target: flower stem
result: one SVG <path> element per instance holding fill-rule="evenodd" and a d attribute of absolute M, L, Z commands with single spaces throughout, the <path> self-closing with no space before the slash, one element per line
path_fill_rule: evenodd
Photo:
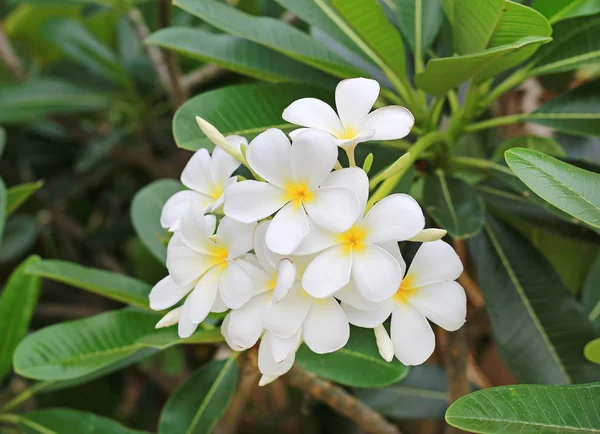
<path fill-rule="evenodd" d="M 349 163 L 349 167 L 355 167 L 356 165 L 355 156 L 355 152 L 356 144 L 348 148 L 344 148 L 347 154 L 348 159 Z"/>
<path fill-rule="evenodd" d="M 17 425 L 21 419 L 18 415 L 8 414 L 0 414 L 0 423 L 4 423 L 13 425 Z"/>
<path fill-rule="evenodd" d="M 472 132 L 479 131 L 484 129 L 507 125 L 521 122 L 528 114 L 524 114 L 520 113 L 518 114 L 504 116 L 472 124 L 465 127 L 464 130 L 466 132 Z"/>
<path fill-rule="evenodd" d="M 36 395 L 37 393 L 53 383 L 53 381 L 42 381 L 44 382 L 39 382 L 28 388 L 13 398 L 3 406 L 0 408 L 0 412 L 6 412 L 13 409 L 17 407 L 24 402 Z"/>
<path fill-rule="evenodd" d="M 513 172 L 510 169 L 506 167 L 488 160 L 472 157 L 452 157 L 452 165 L 462 167 L 472 168 L 480 170 L 487 171 L 496 170 L 513 176 Z"/>
<path fill-rule="evenodd" d="M 524 81 L 529 77 L 529 69 L 526 67 L 518 70 L 507 78 L 490 92 L 481 102 L 481 108 L 486 108 L 494 101 L 502 95 L 520 84 Z"/>

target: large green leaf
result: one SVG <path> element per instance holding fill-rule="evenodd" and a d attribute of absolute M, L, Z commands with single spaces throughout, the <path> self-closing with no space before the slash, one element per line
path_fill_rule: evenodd
<path fill-rule="evenodd" d="M 26 274 L 26 268 L 40 260 L 38 256 L 31 256 L 17 267 L 10 276 L 0 296 L 0 334 L 2 338 L 0 342 L 0 380 L 9 370 L 12 364 L 12 355 L 19 342 L 26 335 L 33 312 L 39 295 L 41 283 L 40 279 Z"/>
<path fill-rule="evenodd" d="M 446 229 L 453 238 L 464 239 L 475 235 L 481 231 L 484 219 L 484 207 L 483 202 L 476 190 L 465 182 L 455 178 L 448 178 L 443 172 L 439 172 L 434 176 L 427 178 L 424 186 L 423 203 L 427 212 L 441 228 Z"/>
<path fill-rule="evenodd" d="M 58 408 L 50 408 L 27 413 L 19 415 L 19 427 L 24 434 L 54 434 L 77 433 L 112 434 L 143 434 L 144 432 L 127 428 L 114 420 L 78 410 Z"/>
<path fill-rule="evenodd" d="M 509 166 L 522 181 L 534 192 L 548 202 L 572 216 L 596 228 L 600 228 L 600 175 L 595 173 L 584 170 L 563 162 L 540 152 L 523 148 L 515 148 L 506 152 L 505 157 Z"/>
<path fill-rule="evenodd" d="M 445 95 L 447 91 L 458 86 L 470 78 L 474 78 L 476 82 L 480 82 L 516 65 L 531 56 L 539 46 L 550 41 L 550 37 L 535 37 L 531 36 L 520 39 L 510 44 L 488 49 L 474 54 L 436 59 L 430 60 L 423 72 L 415 76 L 415 84 L 435 96 L 441 97 Z"/>
<path fill-rule="evenodd" d="M 103 270 L 86 267 L 77 264 L 59 260 L 44 260 L 32 264 L 27 269 L 27 273 L 57 281 L 124 303 L 143 308 L 148 310 L 148 295 L 151 289 L 151 285 L 128 276 Z"/>
<path fill-rule="evenodd" d="M 497 387 L 478 391 L 461 398 L 452 404 L 446 414 L 446 421 L 451 425 L 469 432 L 492 434 L 509 433 L 553 434 L 568 433 L 576 433 L 585 434 L 600 433 L 600 415 L 597 407 L 600 397 L 600 383 L 572 386 L 556 386 L 522 385 Z"/>
<path fill-rule="evenodd" d="M 37 227 L 35 218 L 29 215 L 23 214 L 12 215 L 7 221 L 2 239 L 2 244 L 0 248 L 0 262 L 8 262 L 20 258 L 26 254 L 37 238 Z"/>
<path fill-rule="evenodd" d="M 371 329 L 352 327 L 349 341 L 343 348 L 333 353 L 325 354 L 315 354 L 305 345 L 301 346 L 296 356 L 296 363 L 305 369 L 310 371 L 321 377 L 346 385 L 358 387 L 382 387 L 396 382 L 403 378 L 408 372 L 408 368 L 395 359 L 389 363 L 382 359 L 378 351 L 374 335 Z"/>
<path fill-rule="evenodd" d="M 347 24 L 340 20 L 343 26 L 348 25 L 366 45 L 372 54 L 366 53 L 381 67 L 385 67 L 398 77 L 405 77 L 406 73 L 404 47 L 401 35 L 387 19 L 381 5 L 375 0 L 330 0 L 330 2 L 345 20 Z M 316 2 L 323 7 L 328 7 L 322 0 Z"/>
<path fill-rule="evenodd" d="M 8 189 L 7 194 L 7 215 L 11 214 L 25 202 L 30 197 L 36 192 L 44 185 L 43 181 L 37 181 L 39 182 L 19 184 Z"/>
<path fill-rule="evenodd" d="M 251 16 L 234 8 L 213 0 L 175 0 L 174 4 L 218 28 L 231 34 L 260 44 L 280 52 L 297 60 L 334 75 L 345 78 L 359 76 L 361 72 L 312 39 L 309 35 L 275 18 Z"/>
<path fill-rule="evenodd" d="M 168 232 L 160 226 L 160 217 L 162 208 L 166 202 L 172 195 L 184 188 L 179 182 L 174 180 L 165 179 L 155 181 L 137 192 L 132 202 L 130 213 L 131 219 L 135 230 L 137 234 L 146 247 L 162 264 L 166 264 L 166 259 Z"/>
<path fill-rule="evenodd" d="M 137 343 L 149 347 L 163 350 L 175 345 L 184 344 L 218 343 L 224 341 L 224 338 L 221 333 L 219 328 L 201 329 L 196 331 L 193 335 L 188 338 L 183 339 L 179 337 L 176 328 L 172 328 L 170 329 L 161 329 L 137 340 Z"/>
<path fill-rule="evenodd" d="M 583 351 L 584 345 L 595 337 L 594 329 L 564 284 L 546 259 L 521 235 L 489 216 L 483 233 L 468 241 L 469 250 L 476 267 L 477 275 L 486 300 L 486 305 L 500 354 L 519 381 L 530 383 L 565 384 L 595 381 L 600 377 L 600 370 L 584 358 Z"/>
<path fill-rule="evenodd" d="M 0 88 L 0 123 L 23 123 L 40 120 L 48 116 L 73 113 L 78 113 L 106 108 L 112 104 L 112 98 L 104 93 L 88 90 L 62 80 L 46 78 L 6 87 Z"/>
<path fill-rule="evenodd" d="M 413 366 L 406 378 L 399 382 L 382 388 L 364 389 L 356 389 L 357 397 L 377 411 L 388 417 L 396 419 L 442 419 L 448 406 L 449 397 L 447 391 L 448 380 L 445 371 L 439 367 L 428 365 Z"/>
<path fill-rule="evenodd" d="M 121 64 L 119 58 L 108 48 L 101 43 L 81 24 L 75 21 L 69 20 L 57 20 L 46 23 L 43 29 L 43 32 L 46 39 L 54 44 L 66 55 L 96 75 L 119 85 L 127 87 L 132 86 L 132 82 L 125 66 Z"/>
<path fill-rule="evenodd" d="M 435 39 L 441 25 L 442 19 L 442 10 L 440 0 L 395 0 L 396 14 L 398 18 L 398 24 L 403 35 L 406 39 L 413 53 L 417 53 L 425 54 Z"/>
<path fill-rule="evenodd" d="M 536 150 L 550 155 L 562 157 L 567 155 L 565 151 L 560 144 L 559 144 L 552 138 L 533 135 L 524 135 L 520 136 L 512 137 L 502 142 L 494 151 L 492 160 L 497 161 L 503 161 L 505 152 L 510 149 L 518 147 L 526 148 Z"/>
<path fill-rule="evenodd" d="M 224 135 L 241 135 L 250 140 L 268 128 L 278 128 L 287 132 L 298 127 L 287 123 L 281 117 L 284 109 L 295 100 L 306 97 L 315 97 L 330 103 L 333 98 L 333 92 L 311 86 L 291 84 L 252 84 L 226 87 L 201 94 L 187 101 L 176 113 L 173 120 L 173 134 L 176 142 L 179 147 L 190 150 L 196 150 L 200 148 L 207 148 L 211 149 L 215 146 L 209 141 L 197 125 L 195 117 L 200 116 L 212 124 Z"/>
<path fill-rule="evenodd" d="M 524 116 L 523 119 L 527 121 L 543 125 L 562 131 L 580 135 L 600 135 L 600 81 L 595 81 L 577 87 L 552 99 L 540 107 L 534 112 Z"/>
<path fill-rule="evenodd" d="M 65 380 L 78 378 L 96 372 L 145 349 L 149 352 L 155 351 L 137 343 L 137 340 L 152 333 L 158 317 L 151 313 L 128 309 L 126 310 L 106 312 L 89 318 L 52 325 L 27 336 L 16 349 L 14 357 L 15 371 L 24 377 L 42 380 Z"/>
<path fill-rule="evenodd" d="M 2 244 L 4 234 L 5 224 L 7 216 L 7 190 L 4 182 L 2 178 L 0 178 L 0 247 Z"/>
<path fill-rule="evenodd" d="M 596 329 L 600 331 L 600 253 L 596 258 L 588 275 L 583 286 L 582 293 L 582 306 L 590 321 L 595 325 Z"/>
<path fill-rule="evenodd" d="M 539 11 L 552 23 L 568 18 L 583 15 L 589 15 L 600 11 L 600 3 L 596 0 L 534 0 L 532 7 Z"/>
<path fill-rule="evenodd" d="M 212 33 L 201 29 L 178 27 L 172 27 L 153 33 L 145 42 L 172 50 L 184 55 L 206 62 L 215 64 L 233 71 L 266 81 L 275 82 L 296 82 L 326 85 L 334 85 L 335 79 L 331 76 L 287 57 L 280 53 L 253 42 L 229 35 Z"/>
<path fill-rule="evenodd" d="M 600 14 L 590 17 L 573 18 L 557 24 L 554 28 L 553 41 L 539 50 L 534 59 L 533 68 L 530 72 L 531 75 L 542 75 L 573 70 L 585 65 L 596 63 L 600 60 L 600 40 L 597 36 L 600 32 Z"/>
<path fill-rule="evenodd" d="M 180 387 L 176 391 L 165 405 L 160 417 L 158 429 L 158 434 L 171 434 L 175 433 L 188 434 L 203 434 L 212 432 L 213 427 L 226 410 L 235 392 L 238 375 L 238 369 L 234 357 L 224 360 L 211 362 L 201 367 Z"/>

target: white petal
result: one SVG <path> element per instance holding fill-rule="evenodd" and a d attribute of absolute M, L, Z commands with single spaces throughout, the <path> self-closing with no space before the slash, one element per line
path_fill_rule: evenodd
<path fill-rule="evenodd" d="M 313 301 L 311 297 L 299 288 L 295 288 L 282 300 L 276 304 L 270 303 L 265 306 L 262 316 L 265 327 L 277 335 L 286 338 L 295 335 L 300 329 Z"/>
<path fill-rule="evenodd" d="M 394 352 L 393 343 L 384 326 L 383 325 L 379 325 L 374 328 L 374 332 L 379 353 L 382 357 L 382 358 L 388 362 L 392 361 L 394 356 Z"/>
<path fill-rule="evenodd" d="M 360 126 L 360 130 L 375 130 L 375 134 L 371 138 L 371 140 L 390 140 L 401 139 L 409 134 L 415 122 L 414 118 L 410 111 L 403 107 L 397 106 L 388 106 L 376 110 L 366 116 Z"/>
<path fill-rule="evenodd" d="M 454 331 L 459 329 L 464 323 L 466 319 L 466 297 L 465 292 L 461 285 L 453 281 L 448 281 L 429 285 L 419 288 L 415 293 L 410 295 L 410 303 L 416 307 L 420 312 L 433 322 L 448 331 Z"/>
<path fill-rule="evenodd" d="M 225 193 L 224 213 L 229 217 L 245 223 L 253 223 L 269 216 L 281 208 L 287 201 L 284 191 L 268 183 L 250 180 L 237 183 L 228 188 Z"/>
<path fill-rule="evenodd" d="M 291 179 L 290 166 L 290 157 L 291 147 L 290 142 L 286 135 L 280 130 L 272 128 L 260 134 L 250 143 L 246 154 L 248 163 L 256 173 L 268 182 L 283 188 L 287 182 Z"/>
<path fill-rule="evenodd" d="M 160 220 L 162 227 L 172 232 L 178 230 L 180 222 L 182 216 L 192 204 L 203 209 L 213 201 L 213 199 L 200 193 L 190 190 L 185 190 L 176 193 L 168 199 L 162 209 Z"/>
<path fill-rule="evenodd" d="M 258 366 L 259 370 L 263 375 L 272 376 L 281 376 L 290 370 L 293 365 L 295 357 L 295 353 L 293 353 L 281 363 L 276 362 L 273 356 L 273 335 L 267 331 L 263 337 L 260 344 L 258 354 Z"/>
<path fill-rule="evenodd" d="M 233 173 L 241 164 L 241 163 L 222 149 L 218 147 L 214 149 L 211 159 L 211 176 L 213 181 L 216 186 L 223 186 L 226 180 L 230 178 Z M 237 145 L 238 151 L 241 138 L 247 145 L 247 142 L 242 136 L 228 136 L 227 141 L 233 145 Z M 239 138 L 238 141 L 234 138 Z"/>
<path fill-rule="evenodd" d="M 354 249 L 353 253 L 352 276 L 357 288 L 363 297 L 372 302 L 380 302 L 390 297 L 398 291 L 402 277 L 402 272 L 399 264 L 390 254 L 380 247 L 371 244 L 367 244 L 361 249 Z"/>
<path fill-rule="evenodd" d="M 278 265 L 278 269 L 277 280 L 275 288 L 273 292 L 273 302 L 277 303 L 283 299 L 287 295 L 291 289 L 296 279 L 296 268 L 293 262 L 288 259 L 282 259 Z"/>
<path fill-rule="evenodd" d="M 398 242 L 394 241 L 391 242 L 379 243 L 378 246 L 382 248 L 392 256 L 396 259 L 400 266 L 402 276 L 404 276 L 406 271 L 406 264 L 401 254 L 400 248 Z"/>
<path fill-rule="evenodd" d="M 159 281 L 152 289 L 149 295 L 149 300 L 150 308 L 154 310 L 162 310 L 170 308 L 178 302 L 192 289 L 194 285 L 190 284 L 182 286 L 178 286 L 172 278 L 172 277 L 168 275 Z"/>
<path fill-rule="evenodd" d="M 279 378 L 279 376 L 274 376 L 266 375 L 262 374 L 258 384 L 260 388 L 261 387 L 265 386 L 273 382 Z"/>
<path fill-rule="evenodd" d="M 191 303 L 190 298 L 188 297 L 182 307 L 181 313 L 178 326 L 178 334 L 180 338 L 188 338 L 194 333 L 198 326 L 197 323 L 192 322 L 190 315 Z"/>
<path fill-rule="evenodd" d="M 209 196 L 211 192 L 215 191 L 216 187 L 211 176 L 211 161 L 209 153 L 206 149 L 200 149 L 193 155 L 186 165 L 181 175 L 181 181 L 186 187 Z"/>
<path fill-rule="evenodd" d="M 398 303 L 394 309 L 392 314 L 391 329 L 391 338 L 394 345 L 395 354 L 399 361 L 406 365 L 419 365 L 423 363 L 430 357 L 434 350 L 435 346 L 435 337 L 432 329 L 425 317 L 413 306 L 409 303 Z"/>
<path fill-rule="evenodd" d="M 357 309 L 346 303 L 342 302 L 341 306 L 346 314 L 348 321 L 355 326 L 366 328 L 373 328 L 384 323 L 390 315 L 395 304 L 391 301 L 384 304 L 382 308 L 373 311 Z"/>
<path fill-rule="evenodd" d="M 302 334 L 300 329 L 295 335 L 289 338 L 282 338 L 275 335 L 271 333 L 271 340 L 273 355 L 274 360 L 278 363 L 282 363 L 296 352 L 301 342 L 301 338 Z"/>
<path fill-rule="evenodd" d="M 293 179 L 298 183 L 306 183 L 310 189 L 314 189 L 321 185 L 327 178 L 333 169 L 338 157 L 338 150 L 331 135 L 318 130 L 307 130 L 299 134 L 294 138 L 291 150 L 291 168 Z"/>
<path fill-rule="evenodd" d="M 342 80 L 336 87 L 335 95 L 337 111 L 344 126 L 353 130 L 359 130 L 360 124 L 370 111 L 378 97 L 380 89 L 378 82 L 372 79 L 360 78 Z"/>
<path fill-rule="evenodd" d="M 211 236 L 215 233 L 216 227 L 216 216 L 211 214 L 206 214 L 204 217 L 205 222 L 208 232 L 209 236 Z"/>
<path fill-rule="evenodd" d="M 296 135 L 297 135 L 302 132 L 305 131 L 309 130 L 311 128 L 300 128 L 293 130 L 288 133 L 288 136 L 292 139 L 294 139 Z"/>
<path fill-rule="evenodd" d="M 266 234 L 271 221 L 263 221 L 255 228 L 253 239 L 253 247 L 260 266 L 264 268 L 269 273 L 273 273 L 278 263 L 282 257 L 268 249 L 266 242 Z"/>
<path fill-rule="evenodd" d="M 236 260 L 235 262 L 243 268 L 250 277 L 253 283 L 254 290 L 253 295 L 257 295 L 272 290 L 272 282 L 273 276 L 262 269 L 256 260 L 252 261 L 251 259 L 255 255 L 247 254 Z"/>
<path fill-rule="evenodd" d="M 355 136 L 349 139 L 335 139 L 336 145 L 345 149 L 353 148 L 356 144 L 371 140 L 375 132 L 374 130 L 362 130 Z"/>
<path fill-rule="evenodd" d="M 339 244 L 339 242 L 337 238 L 339 234 L 334 233 L 316 224 L 309 216 L 308 220 L 309 226 L 309 233 L 294 252 L 295 255 L 310 255 L 324 250 L 332 246 Z"/>
<path fill-rule="evenodd" d="M 308 221 L 303 207 L 293 202 L 289 202 L 275 215 L 268 228 L 266 235 L 266 243 L 268 248 L 274 252 L 284 255 L 291 254 L 300 244 L 309 231 Z"/>
<path fill-rule="evenodd" d="M 190 248 L 182 241 L 179 232 L 175 234 L 168 244 L 166 265 L 169 272 L 175 283 L 179 286 L 187 285 L 196 280 L 214 265 L 214 257 L 198 253 Z"/>
<path fill-rule="evenodd" d="M 157 329 L 169 327 L 178 323 L 180 319 L 183 307 L 181 306 L 170 311 L 159 320 L 155 327 Z"/>
<path fill-rule="evenodd" d="M 284 111 L 282 115 L 283 119 L 293 124 L 316 129 L 324 131 L 336 136 L 344 132 L 343 126 L 334 110 L 326 103 L 320 100 L 313 98 L 302 98 L 289 105 Z"/>
<path fill-rule="evenodd" d="M 182 215 L 179 233 L 184 244 L 195 251 L 207 255 L 213 255 L 215 251 L 216 245 L 210 238 L 211 234 L 204 215 L 199 207 L 192 206 Z"/>
<path fill-rule="evenodd" d="M 318 354 L 323 354 L 336 351 L 343 347 L 348 341 L 350 333 L 349 323 L 343 310 L 336 300 L 332 297 L 328 297 L 314 302 L 307 316 L 303 326 L 303 338 L 308 347 L 314 352 Z"/>
<path fill-rule="evenodd" d="M 311 261 L 304 273 L 302 279 L 302 286 L 308 293 L 317 298 L 321 298 L 328 297 L 347 284 L 350 279 L 352 263 L 352 255 L 351 251 L 347 251 L 345 246 L 339 245 L 331 247 L 320 254 Z"/>
<path fill-rule="evenodd" d="M 374 311 L 382 308 L 386 304 L 388 300 L 381 302 L 372 302 L 366 299 L 361 295 L 352 279 L 348 284 L 336 292 L 334 296 L 345 304 L 349 305 L 357 309 Z"/>
<path fill-rule="evenodd" d="M 226 216 L 220 222 L 217 230 L 216 239 L 217 243 L 226 247 L 228 252 L 228 259 L 234 259 L 252 250 L 253 245 L 252 238 L 256 223 L 243 223 Z"/>
<path fill-rule="evenodd" d="M 221 313 L 225 312 L 229 310 L 229 307 L 225 304 L 220 295 L 218 291 L 217 290 L 217 294 L 211 310 L 211 312 L 217 313 Z"/>
<path fill-rule="evenodd" d="M 459 257 L 450 245 L 441 240 L 422 244 L 412 261 L 407 276 L 410 275 L 412 287 L 417 288 L 431 284 L 446 281 L 452 281 L 457 279 L 463 271 L 463 267 Z"/>
<path fill-rule="evenodd" d="M 185 304 L 189 304 L 189 317 L 191 321 L 198 324 L 202 322 L 208 315 L 212 309 L 216 298 L 220 272 L 217 267 L 214 267 L 205 274 L 198 282 L 194 289 L 186 300 Z"/>
<path fill-rule="evenodd" d="M 249 348 L 245 347 L 241 347 L 234 343 L 231 339 L 228 332 L 231 313 L 229 313 L 224 319 L 221 325 L 221 330 L 220 328 L 221 333 L 229 347 L 234 351 L 243 351 Z"/>
<path fill-rule="evenodd" d="M 219 289 L 219 293 L 224 303 L 231 309 L 238 309 L 250 299 L 254 291 L 254 284 L 250 276 L 242 266 L 233 261 L 228 261 L 226 270 L 221 271 L 220 278 L 218 285 Z"/>
<path fill-rule="evenodd" d="M 255 345 L 263 332 L 264 328 L 261 317 L 263 309 L 269 300 L 269 294 L 261 294 L 249 300 L 248 302 L 238 309 L 233 310 L 228 314 L 229 320 L 227 331 L 229 338 L 234 345 L 243 348 L 249 348 Z"/>
<path fill-rule="evenodd" d="M 312 192 L 313 198 L 309 201 L 305 201 L 304 204 L 306 211 L 317 224 L 333 232 L 343 232 L 348 230 L 357 220 L 361 212 L 359 201 L 352 191 L 339 187 L 323 187 Z"/>
<path fill-rule="evenodd" d="M 424 227 L 425 222 L 423 213 L 419 205 L 411 196 L 404 194 L 393 194 L 376 203 L 372 209 L 368 212 L 363 221 L 368 233 L 366 238 L 367 242 L 374 243 L 380 243 L 390 241 L 403 241 L 414 236 L 420 232 Z"/>
<path fill-rule="evenodd" d="M 359 201 L 361 211 L 360 214 L 363 215 L 368 200 L 369 192 L 369 180 L 366 172 L 357 166 L 334 171 L 330 174 L 322 186 L 323 187 L 342 187 L 351 190 L 355 195 Z"/>

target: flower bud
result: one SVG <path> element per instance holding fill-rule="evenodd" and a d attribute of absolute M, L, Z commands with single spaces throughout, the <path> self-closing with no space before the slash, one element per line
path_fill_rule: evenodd
<path fill-rule="evenodd" d="M 383 359 L 388 362 L 392 361 L 394 357 L 394 351 L 393 344 L 386 330 L 383 325 L 379 325 L 374 328 L 375 337 L 379 352 Z"/>
<path fill-rule="evenodd" d="M 178 323 L 181 315 L 182 306 L 172 310 L 169 312 L 159 320 L 155 327 L 157 329 L 169 327 Z"/>
<path fill-rule="evenodd" d="M 407 241 L 420 242 L 430 242 L 439 240 L 443 238 L 447 234 L 447 230 L 436 228 L 427 228 L 429 229 L 424 229 L 416 235 Z"/>

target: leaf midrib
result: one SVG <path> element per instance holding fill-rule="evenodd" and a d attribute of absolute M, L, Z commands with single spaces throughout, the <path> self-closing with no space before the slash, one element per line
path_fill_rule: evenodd
<path fill-rule="evenodd" d="M 448 419 L 453 420 L 459 420 L 478 421 L 500 423 L 504 425 L 531 426 L 549 428 L 558 428 L 562 430 L 561 432 L 569 432 L 564 430 L 566 429 L 574 432 L 579 432 L 600 433 L 600 429 L 593 428 L 581 428 L 563 425 L 550 424 L 538 422 L 521 422 L 505 420 L 501 419 L 478 417 L 460 416 L 453 416 L 448 416 Z"/>

